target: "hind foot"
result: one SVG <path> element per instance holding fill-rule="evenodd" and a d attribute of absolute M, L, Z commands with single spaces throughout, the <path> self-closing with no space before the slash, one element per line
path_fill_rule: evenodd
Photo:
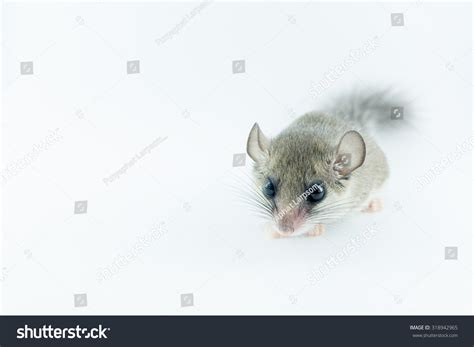
<path fill-rule="evenodd" d="M 376 198 L 371 200 L 366 208 L 361 211 L 364 212 L 372 213 L 381 211 L 383 208 L 383 203 L 381 199 Z"/>

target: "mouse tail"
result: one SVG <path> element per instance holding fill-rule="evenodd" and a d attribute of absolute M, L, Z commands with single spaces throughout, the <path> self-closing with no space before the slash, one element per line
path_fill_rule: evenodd
<path fill-rule="evenodd" d="M 325 110 L 336 116 L 370 131 L 379 130 L 387 130 L 400 128 L 413 121 L 412 102 L 399 92 L 394 91 L 392 87 L 383 89 L 367 89 L 363 90 L 359 89 L 339 96 L 333 99 L 329 105 Z"/>

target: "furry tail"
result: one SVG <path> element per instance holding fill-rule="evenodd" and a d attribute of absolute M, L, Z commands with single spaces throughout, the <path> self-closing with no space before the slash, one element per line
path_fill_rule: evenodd
<path fill-rule="evenodd" d="M 360 90 L 342 95 L 334 99 L 325 110 L 347 121 L 367 129 L 387 129 L 398 128 L 408 121 L 412 121 L 412 107 L 409 101 L 398 93 L 393 92 L 390 88 L 377 91 L 365 90 Z"/>

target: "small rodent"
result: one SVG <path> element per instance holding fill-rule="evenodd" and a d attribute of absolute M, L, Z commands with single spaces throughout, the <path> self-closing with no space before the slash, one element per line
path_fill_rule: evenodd
<path fill-rule="evenodd" d="M 386 158 L 382 150 L 368 133 L 371 126 L 393 127 L 395 122 L 401 122 L 393 118 L 394 106 L 405 105 L 399 101 L 390 97 L 390 92 L 385 92 L 353 93 L 340 97 L 321 112 L 312 112 L 305 114 L 294 121 L 276 137 L 270 139 L 265 136 L 257 123 L 253 125 L 247 140 L 247 152 L 254 162 L 255 189 L 253 199 L 261 212 L 273 222 L 274 236 L 319 235 L 323 232 L 325 224 L 341 219 L 350 212 L 363 210 L 371 212 L 381 209 L 381 201 L 374 198 L 374 194 L 379 190 L 390 174 Z"/>

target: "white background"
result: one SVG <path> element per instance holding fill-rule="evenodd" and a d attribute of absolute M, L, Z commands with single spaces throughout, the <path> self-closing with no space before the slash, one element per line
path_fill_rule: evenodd
<path fill-rule="evenodd" d="M 471 7 L 467 4 L 289 4 L 211 3 L 191 19 L 186 19 L 199 3 L 165 4 L 117 4 L 93 3 L 68 5 L 7 4 L 3 13 L 3 170 L 26 155 L 53 130 L 58 128 L 62 137 L 3 185 L 2 303 L 5 314 L 471 314 L 472 301 L 471 152 L 466 152 L 444 169 L 418 192 L 416 182 L 437 162 L 451 155 L 459 144 L 472 139 L 471 122 Z M 328 229 L 325 237 L 269 240 L 260 221 L 237 198 L 234 189 L 241 190 L 252 165 L 249 157 L 245 168 L 232 168 L 232 154 L 244 152 L 247 134 L 256 120 L 267 134 L 275 135 L 297 115 L 318 107 L 319 102 L 341 91 L 363 85 L 393 85 L 407 93 L 417 106 L 416 120 L 400 132 L 379 136 L 379 142 L 386 152 L 393 173 L 384 196 L 386 210 L 376 215 L 362 214 Z M 313 287 L 308 275 L 375 221 L 379 232 Z M 316 100 L 311 95 L 312 86 L 353 51 L 375 36 L 379 36 L 379 46 L 342 75 Z M 109 278 L 99 281 L 101 271 L 129 252 L 156 223 L 165 222 L 165 233 Z M 160 136 L 168 138 L 141 159 L 114 183 L 102 182 Z M 405 27 L 391 27 L 390 12 L 405 12 Z M 140 59 L 140 74 L 126 75 L 126 61 Z M 459 260 L 444 261 L 445 246 L 459 247 Z M 246 59 L 246 73 L 232 74 L 232 60 Z M 74 201 L 88 200 L 88 214 L 74 215 Z M 21 61 L 34 61 L 34 75 L 20 75 Z M 194 293 L 194 307 L 180 307 L 180 294 Z M 74 307 L 74 294 L 87 293 L 88 307 Z M 177 34 L 158 46 L 155 41 L 176 27 Z"/>

